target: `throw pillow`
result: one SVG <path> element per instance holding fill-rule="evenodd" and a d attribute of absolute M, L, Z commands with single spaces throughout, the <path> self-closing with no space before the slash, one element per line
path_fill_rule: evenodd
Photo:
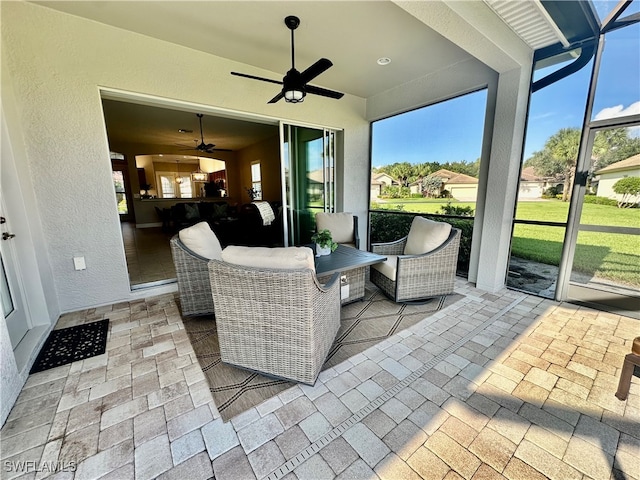
<path fill-rule="evenodd" d="M 315 271 L 314 255 L 311 249 L 307 247 L 274 247 L 276 248 L 262 247 L 228 246 L 222 251 L 222 260 L 228 263 L 245 266 L 263 268 L 292 269 L 296 269 L 309 268 Z"/>
<path fill-rule="evenodd" d="M 227 215 L 227 204 L 225 203 L 223 204 L 213 204 L 213 217 L 215 218 L 219 218 L 226 217 Z"/>
<path fill-rule="evenodd" d="M 427 253 L 435 249 L 444 243 L 447 239 L 451 231 L 451 225 L 447 223 L 433 221 L 416 215 L 413 220 L 410 229 L 404 251 L 408 255 L 417 255 Z"/>
<path fill-rule="evenodd" d="M 196 225 L 180 230 L 178 234 L 181 241 L 188 249 L 201 256 L 208 259 L 215 259 L 220 260 L 222 249 L 220 243 L 215 234 L 211 229 L 207 222 L 199 222 Z"/>
<path fill-rule="evenodd" d="M 197 204 L 192 205 L 186 204 L 185 205 L 185 215 L 186 219 L 190 220 L 195 219 L 199 219 L 200 217 L 198 206 Z"/>

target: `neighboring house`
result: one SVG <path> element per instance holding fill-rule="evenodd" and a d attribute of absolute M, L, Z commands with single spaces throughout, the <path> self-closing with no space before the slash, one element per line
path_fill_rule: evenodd
<path fill-rule="evenodd" d="M 549 188 L 555 186 L 562 186 L 562 183 L 550 177 L 541 177 L 535 174 L 534 167 L 527 167 L 522 169 L 520 177 L 520 183 L 518 195 L 518 200 L 535 199 L 542 198 L 543 193 Z"/>
<path fill-rule="evenodd" d="M 371 181 L 371 200 L 379 199 L 385 186 L 397 186 L 401 184 L 392 177 L 386 173 L 378 173 L 376 174 L 372 174 Z"/>
<path fill-rule="evenodd" d="M 446 189 L 450 194 L 450 196 L 460 201 L 470 201 L 475 202 L 477 197 L 478 187 L 478 179 L 465 174 L 454 172 L 444 169 L 440 169 L 430 175 L 441 178 L 443 182 L 440 189 L 441 194 Z M 411 186 L 412 193 L 420 193 L 421 189 L 421 182 L 415 182 Z"/>
<path fill-rule="evenodd" d="M 621 200 L 621 195 L 616 194 L 613 189 L 614 184 L 620 179 L 633 176 L 640 177 L 640 153 L 624 160 L 614 163 L 594 172 L 594 183 L 597 182 L 597 188 L 596 195 L 617 200 Z"/>

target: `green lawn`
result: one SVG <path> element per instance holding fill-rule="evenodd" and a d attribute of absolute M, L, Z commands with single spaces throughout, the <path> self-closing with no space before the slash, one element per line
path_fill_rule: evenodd
<path fill-rule="evenodd" d="M 607 279 L 637 288 L 640 288 L 640 242 L 637 236 L 594 232 L 580 232 L 574 260 L 574 269 L 582 273 Z M 516 224 L 514 228 L 514 235 L 512 245 L 512 254 L 521 258 L 551 265 L 559 265 L 565 231 L 565 227 L 554 227 Z M 614 206 L 584 204 L 581 219 L 582 224 L 632 227 L 640 228 L 640 209 L 620 209 Z M 550 200 L 545 201 L 519 202 L 516 214 L 516 219 L 556 222 L 566 222 L 569 204 L 561 201 Z M 401 211 L 436 214 L 447 202 L 441 199 L 424 200 L 418 199 L 405 199 L 378 203 L 377 208 L 395 210 L 401 205 Z M 452 205 L 476 207 L 473 203 L 452 201 Z"/>

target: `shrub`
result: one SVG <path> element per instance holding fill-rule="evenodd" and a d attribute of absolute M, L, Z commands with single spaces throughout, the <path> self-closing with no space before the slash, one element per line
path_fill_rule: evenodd
<path fill-rule="evenodd" d="M 552 186 L 546 189 L 543 194 L 543 197 L 548 197 L 553 198 L 557 196 L 562 194 L 562 192 L 563 188 L 561 184 L 560 186 Z"/>
<path fill-rule="evenodd" d="M 603 205 L 616 206 L 618 202 L 614 199 L 592 195 L 585 195 L 584 199 L 584 203 Z"/>
<path fill-rule="evenodd" d="M 640 177 L 630 176 L 632 177 L 626 177 L 619 180 L 613 185 L 613 192 L 622 196 L 617 203 L 619 208 L 630 208 L 635 207 L 638 203 L 638 197 L 640 194 Z"/>
<path fill-rule="evenodd" d="M 460 206 L 452 206 L 450 200 L 448 203 L 440 208 L 439 212 L 444 215 L 467 216 L 472 217 L 474 213 L 474 209 L 469 206 L 462 207 Z"/>

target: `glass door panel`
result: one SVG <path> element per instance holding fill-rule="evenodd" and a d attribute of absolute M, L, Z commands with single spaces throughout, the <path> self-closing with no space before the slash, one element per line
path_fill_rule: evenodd
<path fill-rule="evenodd" d="M 316 212 L 332 211 L 334 202 L 334 132 L 324 129 L 320 129 L 290 125 L 283 125 L 283 178 L 285 209 L 287 216 L 287 239 L 289 245 L 303 245 L 311 242 L 311 236 L 315 230 L 315 216 Z"/>
<path fill-rule="evenodd" d="M 578 195 L 576 238 L 570 262 L 571 266 L 566 299 L 603 305 L 608 309 L 636 317 L 640 317 L 640 211 L 639 204 L 640 164 L 637 160 L 637 138 L 633 135 L 637 126 L 593 129 L 590 134 L 587 160 L 576 177 L 582 179 L 578 189 L 573 192 Z"/>

